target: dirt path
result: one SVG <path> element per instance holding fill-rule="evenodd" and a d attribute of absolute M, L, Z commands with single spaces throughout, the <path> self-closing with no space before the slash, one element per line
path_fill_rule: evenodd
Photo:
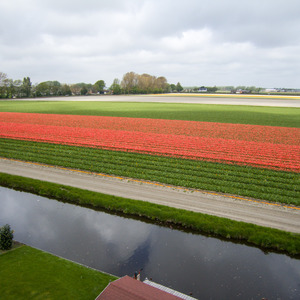
<path fill-rule="evenodd" d="M 300 207 L 295 208 L 282 205 L 270 204 L 238 197 L 218 195 L 211 193 L 206 193 L 199 191 L 192 191 L 179 188 L 169 187 L 158 184 L 98 174 L 36 164 L 9 160 L 5 159 L 0 159 L 0 172 L 32 178 L 66 185 L 102 193 L 155 203 L 177 208 L 194 211 L 231 219 L 279 229 L 287 231 L 300 233 Z"/>
<path fill-rule="evenodd" d="M 17 100 L 24 101 L 83 101 L 124 102 L 145 102 L 168 103 L 182 103 L 205 104 L 237 105 L 263 106 L 286 107 L 300 107 L 300 96 L 284 96 L 258 95 L 219 95 L 183 94 L 165 94 L 163 95 L 118 95 L 84 96 L 61 97 L 41 98 L 23 98 Z"/>

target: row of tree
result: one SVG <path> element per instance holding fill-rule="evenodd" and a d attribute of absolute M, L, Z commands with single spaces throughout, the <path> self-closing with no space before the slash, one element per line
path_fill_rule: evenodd
<path fill-rule="evenodd" d="M 51 96 L 67 96 L 76 95 L 99 94 L 103 94 L 105 87 L 105 82 L 102 80 L 98 80 L 95 84 L 79 83 L 69 85 L 67 84 L 62 84 L 57 81 L 48 81 L 40 83 L 34 87 L 32 95 L 36 97 Z"/>
<path fill-rule="evenodd" d="M 88 83 L 62 84 L 57 81 L 47 81 L 36 84 L 32 84 L 30 78 L 26 77 L 21 80 L 14 80 L 7 77 L 7 74 L 0 72 L 0 98 L 13 98 L 36 97 L 63 96 L 97 94 L 109 93 L 112 94 L 146 94 L 153 93 L 188 92 L 201 92 L 214 93 L 218 91 L 236 93 L 259 93 L 263 91 L 263 88 L 252 86 L 245 86 L 203 87 L 205 86 L 197 87 L 183 88 L 179 82 L 176 84 L 169 84 L 166 78 L 162 76 L 158 77 L 144 73 L 140 75 L 134 72 L 129 72 L 123 75 L 122 81 L 116 78 L 113 82 L 111 86 L 107 88 L 104 80 L 99 80 L 93 84 Z"/>
<path fill-rule="evenodd" d="M 234 93 L 241 91 L 248 93 L 260 93 L 263 89 L 261 87 L 249 86 L 226 86 L 222 87 L 218 87 L 218 90 L 225 91 L 229 92 Z"/>
<path fill-rule="evenodd" d="M 4 98 L 23 97 L 28 97 L 31 95 L 31 91 L 32 85 L 29 77 L 24 78 L 23 81 L 19 80 L 17 80 L 9 79 L 5 73 L 1 72 L 0 73 L 0 98 Z"/>
<path fill-rule="evenodd" d="M 183 89 L 180 83 L 174 84 L 168 84 L 166 77 L 157 77 L 147 74 L 140 75 L 133 72 L 129 72 L 124 75 L 121 82 L 119 79 L 115 79 L 110 87 L 107 89 L 104 80 L 99 80 L 93 84 L 86 83 L 66 84 L 62 84 L 57 81 L 47 81 L 36 84 L 33 84 L 28 76 L 22 80 L 24 81 L 9 79 L 5 73 L 0 72 L 0 98 L 12 98 L 35 97 L 64 96 L 78 95 L 97 94 L 109 93 L 114 94 L 143 94 L 156 93 L 181 92 Z"/>
<path fill-rule="evenodd" d="M 159 93 L 164 93 L 169 91 L 169 86 L 165 77 L 156 77 L 148 74 L 144 74 L 140 75 L 134 72 L 129 72 L 124 75 L 122 80 L 121 83 L 121 88 L 125 94 L 138 94 Z"/>
<path fill-rule="evenodd" d="M 69 85 L 67 84 L 62 84 L 57 81 L 48 81 L 33 85 L 29 77 L 24 78 L 23 81 L 19 80 L 15 80 L 8 78 L 6 74 L 0 71 L 0 98 L 13 98 L 36 97 L 61 96 L 82 95 L 91 94 L 104 93 L 105 86 L 105 82 L 103 80 L 99 80 L 94 84 L 78 83 Z"/>
<path fill-rule="evenodd" d="M 154 94 L 161 93 L 178 92 L 182 92 L 183 88 L 179 82 L 175 85 L 176 84 L 168 84 L 166 77 L 158 77 L 148 74 L 144 74 L 140 75 L 134 72 L 129 72 L 123 75 L 122 81 L 116 78 L 113 82 L 109 89 L 113 94 Z"/>

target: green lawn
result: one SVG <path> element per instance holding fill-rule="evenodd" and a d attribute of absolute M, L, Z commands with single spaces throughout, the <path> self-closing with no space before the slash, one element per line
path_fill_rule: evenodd
<path fill-rule="evenodd" d="M 105 102 L 67 101 L 0 101 L 0 112 L 7 112 L 45 113 L 58 114 L 70 114 L 126 117 L 143 118 L 183 120 L 245 124 L 264 125 L 288 127 L 300 127 L 300 108 L 267 107 L 226 105 L 187 104 L 159 103 Z"/>
<path fill-rule="evenodd" d="M 69 261 L 24 245 L 0 255 L 0 298 L 5 300 L 14 299 L 90 299 L 92 300 L 96 298 L 109 282 L 117 278 L 91 269 L 90 269 Z"/>

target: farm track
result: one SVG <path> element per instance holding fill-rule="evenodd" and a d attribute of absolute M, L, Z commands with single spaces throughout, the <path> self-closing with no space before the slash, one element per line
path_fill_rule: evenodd
<path fill-rule="evenodd" d="M 59 97 L 43 98 L 29 98 L 17 99 L 21 101 L 84 101 L 123 102 L 142 102 L 165 103 L 179 103 L 202 104 L 237 105 L 263 106 L 284 107 L 300 107 L 300 97 L 298 96 L 263 95 L 240 95 L 228 94 L 224 95 L 218 94 L 167 94 L 159 95 L 130 95 L 86 96 Z"/>
<path fill-rule="evenodd" d="M 0 172 L 27 177 L 60 184 L 112 195 L 159 204 L 163 205 L 207 214 L 230 219 L 278 229 L 286 231 L 300 233 L 300 208 L 254 200 L 239 197 L 219 195 L 212 193 L 206 193 L 198 190 L 194 191 L 182 188 L 172 187 L 156 183 L 117 177 L 106 175 L 74 170 L 69 169 L 38 164 L 5 159 L 0 159 Z"/>

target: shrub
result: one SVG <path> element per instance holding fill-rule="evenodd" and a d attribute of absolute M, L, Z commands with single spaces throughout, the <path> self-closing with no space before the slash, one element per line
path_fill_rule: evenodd
<path fill-rule="evenodd" d="M 11 226 L 7 224 L 0 228 L 0 249 L 3 250 L 7 250 L 11 249 L 13 240 L 13 232 L 10 227 Z"/>

